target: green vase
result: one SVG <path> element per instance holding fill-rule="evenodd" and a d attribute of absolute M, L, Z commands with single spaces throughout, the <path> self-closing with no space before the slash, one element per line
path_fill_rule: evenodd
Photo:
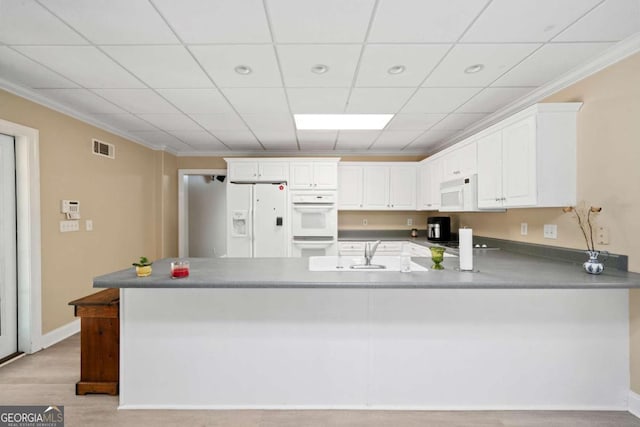
<path fill-rule="evenodd" d="M 435 247 L 430 247 L 432 261 L 434 263 L 431 268 L 435 270 L 441 270 L 445 268 L 441 265 L 444 257 L 444 253 L 446 250 L 446 248 L 437 246 L 433 246 Z"/>

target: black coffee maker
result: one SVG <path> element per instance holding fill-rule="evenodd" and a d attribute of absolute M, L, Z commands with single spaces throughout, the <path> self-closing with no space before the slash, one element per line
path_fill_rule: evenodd
<path fill-rule="evenodd" d="M 427 217 L 427 239 L 431 241 L 442 242 L 451 240 L 451 232 L 450 217 L 437 216 L 439 217 Z"/>

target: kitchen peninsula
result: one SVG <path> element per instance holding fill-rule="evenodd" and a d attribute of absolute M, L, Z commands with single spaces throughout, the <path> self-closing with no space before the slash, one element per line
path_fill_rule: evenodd
<path fill-rule="evenodd" d="M 485 251 L 476 255 L 476 274 L 455 271 L 456 258 L 444 259 L 445 271 L 409 272 L 309 272 L 307 259 L 293 258 L 254 259 L 191 259 L 191 277 L 172 281 L 169 277 L 169 260 L 156 261 L 152 277 L 136 278 L 132 268 L 95 278 L 94 287 L 121 288 L 121 408 L 380 408 L 403 409 L 626 409 L 629 384 L 628 288 L 640 287 L 640 275 L 609 269 L 601 276 L 586 275 L 578 265 L 519 255 L 505 251 Z M 414 261 L 430 267 L 429 258 Z"/>

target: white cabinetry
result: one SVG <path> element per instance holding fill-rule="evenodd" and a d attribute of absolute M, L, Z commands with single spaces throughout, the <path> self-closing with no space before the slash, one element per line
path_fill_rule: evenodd
<path fill-rule="evenodd" d="M 339 210 L 416 210 L 416 164 L 404 162 L 390 163 L 344 162 L 339 165 L 339 184 L 338 188 L 339 198 Z"/>
<path fill-rule="evenodd" d="M 296 190 L 303 190 L 307 189 L 318 190 L 335 190 L 337 187 L 337 159 L 333 161 L 293 161 L 290 165 L 290 188 Z"/>
<path fill-rule="evenodd" d="M 341 256 L 364 256 L 364 250 L 367 243 L 373 245 L 375 241 L 339 241 L 339 252 Z M 378 245 L 374 256 L 399 256 L 402 254 L 405 243 L 401 241 L 381 241 Z"/>
<path fill-rule="evenodd" d="M 521 112 L 481 133 L 477 141 L 478 147 L 478 208 L 543 207 L 568 206 L 576 204 L 576 115 L 581 103 L 560 103 L 558 104 L 539 104 Z"/>
<path fill-rule="evenodd" d="M 238 160 L 226 159 L 228 164 L 228 177 L 231 182 L 275 181 L 284 181 L 288 180 L 289 173 L 289 165 L 287 161 L 277 161 L 261 160 L 263 161 L 239 159 Z"/>
<path fill-rule="evenodd" d="M 454 146 L 452 150 L 445 153 L 440 157 L 442 162 L 443 174 L 443 181 L 445 181 L 469 176 L 477 173 L 476 140 L 469 142 L 464 142 L 459 145 Z"/>
<path fill-rule="evenodd" d="M 442 158 L 436 158 L 432 159 L 430 158 L 422 161 L 419 166 L 418 171 L 418 189 L 419 193 L 418 208 L 420 210 L 438 210 L 440 206 L 440 185 L 442 181 Z"/>

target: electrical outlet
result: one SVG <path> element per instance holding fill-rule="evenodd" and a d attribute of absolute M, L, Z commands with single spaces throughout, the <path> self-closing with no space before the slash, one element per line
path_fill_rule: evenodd
<path fill-rule="evenodd" d="M 88 219 L 85 222 L 85 230 L 88 231 L 93 231 L 93 224 L 92 220 Z"/>
<path fill-rule="evenodd" d="M 543 234 L 544 238 L 553 239 L 557 239 L 557 225 L 555 224 L 544 224 L 543 230 Z"/>
<path fill-rule="evenodd" d="M 523 235 L 527 235 L 528 233 L 528 223 L 521 223 L 520 226 L 520 234 Z"/>
<path fill-rule="evenodd" d="M 413 224 L 413 220 L 412 218 L 408 218 L 407 221 L 407 226 L 412 226 Z"/>
<path fill-rule="evenodd" d="M 609 243 L 609 231 L 607 227 L 599 226 L 597 229 L 597 243 L 603 245 L 608 245 Z"/>
<path fill-rule="evenodd" d="M 367 219 L 363 219 L 362 221 L 362 225 L 365 226 L 369 225 L 368 224 L 368 220 Z"/>

